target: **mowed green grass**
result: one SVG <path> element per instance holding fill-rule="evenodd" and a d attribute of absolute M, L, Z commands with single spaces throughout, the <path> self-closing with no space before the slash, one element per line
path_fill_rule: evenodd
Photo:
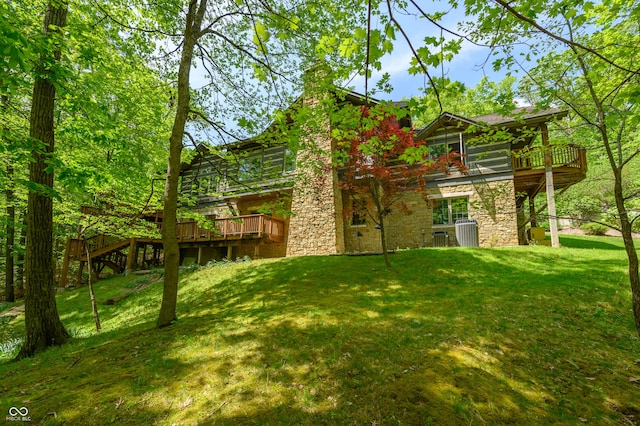
<path fill-rule="evenodd" d="M 51 349 L 31 359 L 0 365 L 0 411 L 26 406 L 34 423 L 76 425 L 104 424 L 217 425 L 360 424 L 364 425 L 559 424 L 640 424 L 640 342 L 634 329 L 624 251 L 618 238 L 562 237 L 564 248 L 526 247 L 491 249 L 427 249 L 398 252 L 391 257 L 393 268 L 387 270 L 381 257 L 310 257 L 260 261 L 210 268 L 182 275 L 179 297 L 179 322 L 161 331 L 153 328 L 161 298 L 160 282 L 112 306 L 100 305 L 103 333 L 94 332 L 87 287 L 58 295 L 58 306 L 64 323 L 77 337 L 65 346 Z M 103 302 L 141 279 L 131 275 L 103 281 L 96 285 L 98 301 Z M 23 316 L 1 326 L 4 340 L 21 333 Z"/>

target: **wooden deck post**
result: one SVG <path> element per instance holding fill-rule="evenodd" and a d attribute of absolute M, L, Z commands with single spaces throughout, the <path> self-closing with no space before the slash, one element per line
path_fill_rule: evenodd
<path fill-rule="evenodd" d="M 545 123 L 540 126 L 543 144 L 545 151 L 545 176 L 547 200 L 547 205 L 551 238 L 551 247 L 560 247 L 558 232 L 558 226 L 555 202 L 555 190 L 553 178 L 553 158 L 551 149 L 549 143 L 548 129 Z"/>
<path fill-rule="evenodd" d="M 137 259 L 136 242 L 134 238 L 133 237 L 130 241 L 126 267 L 125 271 L 125 275 L 127 275 L 135 268 Z"/>
<path fill-rule="evenodd" d="M 530 195 L 529 198 L 529 208 L 530 226 L 533 227 L 537 227 L 536 213 L 535 208 L 535 195 Z"/>
<path fill-rule="evenodd" d="M 69 268 L 70 260 L 71 239 L 68 239 L 67 241 L 65 253 L 59 286 L 63 288 L 66 287 L 67 281 L 67 277 Z"/>
<path fill-rule="evenodd" d="M 146 242 L 143 246 L 142 261 L 143 268 L 146 261 L 146 257 L 147 249 L 148 244 Z"/>

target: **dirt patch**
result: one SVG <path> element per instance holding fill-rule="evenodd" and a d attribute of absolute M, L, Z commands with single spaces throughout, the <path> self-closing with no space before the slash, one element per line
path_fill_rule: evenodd
<path fill-rule="evenodd" d="M 16 317 L 24 313 L 25 309 L 25 307 L 23 303 L 22 305 L 18 305 L 11 308 L 1 313 L 0 312 L 0 317 Z"/>

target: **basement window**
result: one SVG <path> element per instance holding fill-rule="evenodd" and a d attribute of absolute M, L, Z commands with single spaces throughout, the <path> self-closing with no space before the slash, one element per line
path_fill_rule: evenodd
<path fill-rule="evenodd" d="M 433 208 L 433 225 L 454 225 L 457 220 L 464 219 L 468 219 L 468 198 L 464 197 L 458 198 L 440 199 L 434 201 Z"/>
<path fill-rule="evenodd" d="M 354 202 L 352 206 L 351 226 L 365 226 L 366 224 L 366 213 L 358 204 Z"/>

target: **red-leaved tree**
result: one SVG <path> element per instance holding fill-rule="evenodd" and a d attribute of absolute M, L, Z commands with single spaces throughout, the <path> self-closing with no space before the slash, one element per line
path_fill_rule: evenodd
<path fill-rule="evenodd" d="M 364 214 L 372 220 L 380 231 L 381 244 L 386 266 L 391 267 L 385 235 L 385 217 L 395 210 L 410 213 L 409 207 L 403 200 L 408 191 L 422 194 L 427 203 L 426 179 L 429 175 L 439 172 L 448 173 L 452 170 L 464 170 L 459 154 L 452 152 L 436 156 L 431 155 L 425 141 L 415 142 L 413 129 L 400 127 L 401 118 L 407 114 L 406 110 L 395 108 L 390 105 L 381 104 L 371 107 L 344 107 L 340 112 L 333 134 L 337 147 L 334 157 L 334 167 L 338 168 L 340 178 L 339 185 L 351 198 L 353 209 L 357 209 L 357 213 Z M 345 215 L 353 215 L 352 211 L 345 211 Z"/>

